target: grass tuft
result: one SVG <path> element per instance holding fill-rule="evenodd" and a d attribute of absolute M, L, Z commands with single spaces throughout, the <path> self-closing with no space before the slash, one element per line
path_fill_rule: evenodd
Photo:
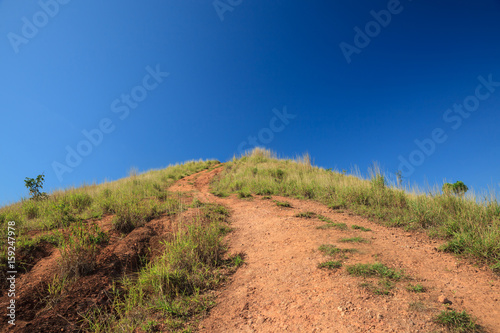
<path fill-rule="evenodd" d="M 356 225 L 352 225 L 351 228 L 356 230 L 360 230 L 366 232 L 371 231 L 371 229 Z"/>
<path fill-rule="evenodd" d="M 356 276 L 360 276 L 367 277 L 376 276 L 390 279 L 394 280 L 398 280 L 403 279 L 404 275 L 402 271 L 391 269 L 381 263 L 365 264 L 360 263 L 358 264 L 350 265 L 346 267 L 349 274 Z"/>
<path fill-rule="evenodd" d="M 482 328 L 476 324 L 474 319 L 470 315 L 465 312 L 467 311 L 458 312 L 454 310 L 443 310 L 435 319 L 436 322 L 445 326 L 454 332 L 466 332 L 468 333 L 483 332 Z"/>
<path fill-rule="evenodd" d="M 292 207 L 290 203 L 288 202 L 283 202 L 275 200 L 274 199 L 275 204 L 279 207 L 290 208 Z"/>
<path fill-rule="evenodd" d="M 353 237 L 349 238 L 343 238 L 339 240 L 339 242 L 350 243 L 368 243 L 369 241 L 361 237 Z"/>
<path fill-rule="evenodd" d="M 327 262 L 323 262 L 319 264 L 318 263 L 318 268 L 324 268 L 332 270 L 333 269 L 337 269 L 342 267 L 342 262 L 338 261 L 325 261 Z"/>

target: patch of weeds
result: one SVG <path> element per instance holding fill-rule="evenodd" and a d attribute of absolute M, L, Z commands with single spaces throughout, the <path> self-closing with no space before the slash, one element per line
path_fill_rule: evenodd
<path fill-rule="evenodd" d="M 352 275 L 359 276 L 368 277 L 373 276 L 377 276 L 394 280 L 398 280 L 403 278 L 404 276 L 403 272 L 388 268 L 388 267 L 381 263 L 363 264 L 359 263 L 354 265 L 347 266 L 347 272 Z"/>
<path fill-rule="evenodd" d="M 232 231 L 232 227 L 231 229 L 230 227 L 226 225 L 223 225 L 219 226 L 219 231 L 222 235 L 226 235 Z"/>
<path fill-rule="evenodd" d="M 435 319 L 434 321 L 447 327 L 454 332 L 483 332 L 480 326 L 476 324 L 474 318 L 467 314 L 465 310 L 461 312 L 458 312 L 454 310 L 443 310 Z"/>
<path fill-rule="evenodd" d="M 340 230 L 345 230 L 347 229 L 347 225 L 344 223 L 328 223 L 326 224 L 321 226 L 315 227 L 318 229 L 327 229 L 334 228 Z"/>
<path fill-rule="evenodd" d="M 39 217 L 40 213 L 40 208 L 39 210 L 38 202 L 34 200 L 27 200 L 22 203 L 22 209 L 28 220 L 29 219 L 33 219 Z"/>
<path fill-rule="evenodd" d="M 426 288 L 420 284 L 416 284 L 416 285 L 409 284 L 407 287 L 407 290 L 413 292 L 417 293 L 421 293 L 426 291 Z"/>
<path fill-rule="evenodd" d="M 318 268 L 323 268 L 330 269 L 337 269 L 342 267 L 342 262 L 340 261 L 328 261 L 318 264 Z"/>
<path fill-rule="evenodd" d="M 352 225 L 351 228 L 356 230 L 360 230 L 366 232 L 371 231 L 371 229 L 356 225 Z"/>
<path fill-rule="evenodd" d="M 368 243 L 369 241 L 361 237 L 354 237 L 350 238 L 343 238 L 338 241 L 342 242 L 359 243 Z"/>
<path fill-rule="evenodd" d="M 325 255 L 334 256 L 337 254 L 342 252 L 342 249 L 338 248 L 334 245 L 330 244 L 323 244 L 317 249 L 320 251 L 324 253 Z"/>
<path fill-rule="evenodd" d="M 203 206 L 205 204 L 198 199 L 197 198 L 193 198 L 193 200 L 190 206 L 190 207 L 194 208 L 198 208 Z"/>
<path fill-rule="evenodd" d="M 61 276 L 55 275 L 52 280 L 52 281 L 47 284 L 47 290 L 48 294 L 46 297 L 45 302 L 47 306 L 51 307 L 57 303 L 58 303 L 61 298 L 62 294 L 66 289 L 66 287 L 71 283 L 70 279 L 65 276 Z"/>
<path fill-rule="evenodd" d="M 215 191 L 210 192 L 214 195 L 218 197 L 224 198 L 222 197 L 227 197 L 230 195 L 227 192 L 223 191 L 213 190 Z"/>
<path fill-rule="evenodd" d="M 101 231 L 97 224 L 91 225 L 84 224 L 80 222 L 71 226 L 69 236 L 65 239 L 63 241 L 60 248 L 61 256 L 60 264 L 61 272 L 61 276 L 70 278 L 74 276 L 84 276 L 93 272 L 97 264 L 96 259 L 98 251 L 98 245 L 107 242 L 110 238 L 105 232 Z"/>
<path fill-rule="evenodd" d="M 499 274 L 500 276 L 500 260 L 495 264 L 494 264 L 490 267 L 494 273 Z"/>
<path fill-rule="evenodd" d="M 64 227 L 68 226 L 71 223 L 77 220 L 75 216 L 72 213 L 70 207 L 66 202 L 61 201 L 58 203 L 54 203 L 50 209 L 48 219 L 49 223 L 48 228 L 50 229 Z"/>
<path fill-rule="evenodd" d="M 417 301 L 415 302 L 413 302 L 409 303 L 409 307 L 408 308 L 410 311 L 423 312 L 428 310 L 429 309 L 423 302 Z"/>
<path fill-rule="evenodd" d="M 394 288 L 394 283 L 387 279 L 382 279 L 380 280 L 379 280 L 377 285 L 372 284 L 374 283 L 367 282 L 361 283 L 360 286 L 365 288 L 377 295 L 390 295 L 390 291 Z"/>
<path fill-rule="evenodd" d="M 231 262 L 234 267 L 240 267 L 244 262 L 244 256 L 241 254 L 237 254 L 235 255 L 230 257 Z"/>
<path fill-rule="evenodd" d="M 68 196 L 67 199 L 70 205 L 79 212 L 81 212 L 92 204 L 93 200 L 93 199 L 89 194 L 85 193 L 73 193 Z"/>
<path fill-rule="evenodd" d="M 252 198 L 252 194 L 250 192 L 244 191 L 243 192 L 242 190 L 238 192 L 238 198 L 242 199 L 251 198 Z"/>
<path fill-rule="evenodd" d="M 275 202 L 277 206 L 281 207 L 290 208 L 292 207 L 290 203 L 288 202 L 283 202 L 275 200 L 273 201 Z"/>
<path fill-rule="evenodd" d="M 270 200 L 273 198 L 270 196 L 266 195 L 261 198 L 263 200 Z"/>
<path fill-rule="evenodd" d="M 319 220 L 329 223 L 335 223 L 332 220 L 327 217 L 326 217 L 322 215 L 318 214 L 317 217 Z"/>
<path fill-rule="evenodd" d="M 302 212 L 295 215 L 295 217 L 304 218 L 312 218 L 316 216 L 317 215 L 313 212 L 307 211 L 306 212 Z"/>

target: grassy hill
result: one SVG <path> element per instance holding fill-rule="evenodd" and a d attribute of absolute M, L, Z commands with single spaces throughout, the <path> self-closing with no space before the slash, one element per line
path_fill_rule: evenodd
<path fill-rule="evenodd" d="M 317 200 L 336 210 L 348 209 L 354 213 L 368 218 L 390 227 L 401 227 L 407 230 L 426 230 L 431 236 L 447 239 L 447 243 L 442 250 L 467 256 L 492 265 L 492 268 L 500 272 L 500 204 L 493 198 L 480 204 L 475 199 L 437 193 L 433 194 L 420 194 L 388 186 L 382 174 L 376 171 L 368 181 L 362 178 L 312 166 L 308 155 L 293 160 L 277 158 L 270 150 L 256 149 L 244 156 L 226 163 L 225 169 L 213 185 L 213 193 L 221 196 L 237 191 L 242 197 L 249 193 L 264 195 L 278 195 Z"/>
<path fill-rule="evenodd" d="M 227 223 L 230 210 L 218 204 L 200 201 L 189 192 L 172 192 L 169 187 L 179 180 L 203 170 L 211 170 L 220 166 L 220 162 L 199 160 L 143 173 L 131 172 L 130 177 L 116 181 L 53 192 L 41 200 L 26 200 L 0 208 L 0 223 L 3 242 L 0 264 L 1 277 L 4 282 L 9 263 L 8 235 L 15 238 L 16 267 L 24 289 L 17 291 L 20 302 L 29 308 L 25 314 L 33 320 L 31 324 L 48 330 L 64 328 L 69 320 L 80 329 L 96 332 L 144 330 L 191 331 L 196 323 L 214 304 L 214 297 L 206 291 L 216 287 L 243 262 L 239 255 L 228 256 L 223 237 L 230 229 Z M 366 217 L 383 225 L 427 232 L 430 236 L 447 240 L 440 250 L 454 253 L 480 264 L 486 264 L 495 272 L 500 273 L 500 206 L 495 198 L 479 203 L 472 198 L 439 193 L 424 194 L 389 186 L 381 172 L 374 172 L 370 179 L 313 166 L 308 155 L 293 159 L 278 158 L 270 151 L 257 148 L 243 156 L 224 163 L 224 169 L 213 178 L 210 187 L 212 193 L 221 198 L 234 194 L 243 199 L 255 194 L 265 196 L 277 195 L 321 202 L 336 212 L 343 211 Z M 49 274 L 31 271 L 41 259 L 46 259 Z M 75 303 L 80 305 L 72 312 L 65 312 L 64 321 L 55 315 L 72 308 Z M 15 222 L 15 235 L 8 234 L 9 220 Z M 4 302 L 8 284 L 0 285 Z M 23 278 L 39 281 L 30 285 Z"/>

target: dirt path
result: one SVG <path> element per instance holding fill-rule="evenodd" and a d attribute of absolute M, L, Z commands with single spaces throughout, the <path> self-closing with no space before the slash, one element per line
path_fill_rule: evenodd
<path fill-rule="evenodd" d="M 277 200 L 290 202 L 293 208 L 280 208 L 272 200 L 262 200 L 257 196 L 252 199 L 218 198 L 209 193 L 209 180 L 223 169 L 209 170 L 185 178 L 172 187 L 172 191 L 191 191 L 202 201 L 218 202 L 230 208 L 233 232 L 227 238 L 232 253 L 245 252 L 245 264 L 218 293 L 217 305 L 200 325 L 200 332 L 442 332 L 443 327 L 432 322 L 432 318 L 446 307 L 437 300 L 443 294 L 453 303 L 450 307 L 458 311 L 464 310 L 476 317 L 487 332 L 500 332 L 500 280 L 490 272 L 476 268 L 450 255 L 436 251 L 440 243 L 429 239 L 426 235 L 418 233 L 407 233 L 400 229 L 383 227 L 366 219 L 343 213 L 337 213 L 318 203 L 287 198 L 272 197 Z M 413 279 L 396 283 L 389 295 L 378 295 L 359 285 L 364 282 L 371 282 L 376 285 L 378 280 L 355 277 L 348 274 L 344 268 L 332 271 L 316 268 L 319 263 L 330 259 L 317 249 L 321 244 L 333 244 L 340 248 L 356 248 L 360 252 L 349 254 L 343 265 L 381 262 L 392 268 L 402 269 Z M 316 229 L 326 223 L 319 220 L 295 217 L 296 213 L 311 211 L 347 225 L 347 230 L 327 229 Z M 339 238 L 362 236 L 370 243 L 340 243 Z M 423 285 L 428 291 L 421 293 L 410 292 L 406 288 L 409 283 Z M 369 228 L 373 231 L 367 232 L 350 229 L 353 224 Z"/>

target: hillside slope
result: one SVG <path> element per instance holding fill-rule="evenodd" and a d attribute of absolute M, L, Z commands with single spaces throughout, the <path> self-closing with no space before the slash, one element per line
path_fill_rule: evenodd
<path fill-rule="evenodd" d="M 231 253 L 245 253 L 245 265 L 235 273 L 231 280 L 219 293 L 217 305 L 199 327 L 201 332 L 274 332 L 278 331 L 305 332 L 420 332 L 442 331 L 443 326 L 434 321 L 443 310 L 467 311 L 488 332 L 500 332 L 500 280 L 489 269 L 481 270 L 452 255 L 437 250 L 443 241 L 432 240 L 423 232 L 408 233 L 398 228 L 388 228 L 347 212 L 337 212 L 317 202 L 275 196 L 271 197 L 278 202 L 289 202 L 291 207 L 278 206 L 274 201 L 263 196 L 219 198 L 210 193 L 209 182 L 221 169 L 186 177 L 174 185 L 176 191 L 190 192 L 201 201 L 223 204 L 232 211 L 231 224 L 233 231 L 228 237 Z M 384 279 L 376 275 L 354 276 L 356 264 L 368 264 L 377 262 L 384 264 L 393 272 L 404 272 L 400 277 L 388 273 Z M 329 260 L 339 261 L 343 267 L 331 270 L 318 268 L 318 264 Z M 329 255 L 319 250 L 322 245 L 331 245 L 344 251 L 331 251 Z M 342 239 L 355 239 L 360 236 L 365 242 L 342 242 Z M 442 295 L 450 301 L 451 305 L 445 305 L 439 300 Z M 315 213 L 296 216 L 302 212 Z M 421 284 L 423 290 L 414 287 Z"/>

